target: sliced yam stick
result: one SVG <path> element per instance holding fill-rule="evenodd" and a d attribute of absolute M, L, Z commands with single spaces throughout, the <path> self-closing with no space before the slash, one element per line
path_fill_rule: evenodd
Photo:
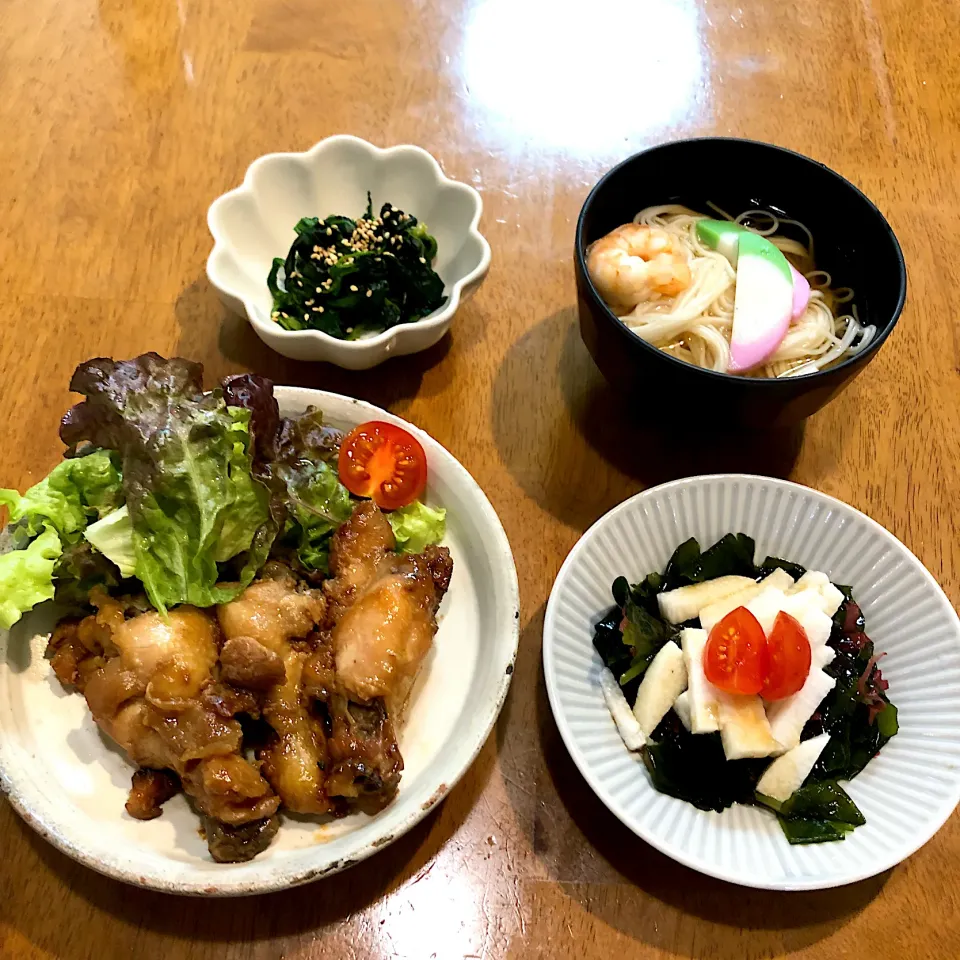
<path fill-rule="evenodd" d="M 658 594 L 658 602 L 661 615 L 667 620 L 673 623 L 681 623 L 696 618 L 702 608 L 744 588 L 751 586 L 754 582 L 750 578 L 737 576 L 726 576 L 674 589 Z"/>
<path fill-rule="evenodd" d="M 703 654 L 707 641 L 707 633 L 700 629 L 688 628 L 681 631 L 681 645 L 687 672 L 690 713 L 690 728 L 693 733 L 706 733 L 719 731 L 719 702 L 720 691 L 707 680 L 703 667 Z"/>
<path fill-rule="evenodd" d="M 757 695 L 731 694 L 721 691 L 719 699 L 719 719 L 721 738 L 725 756 L 729 760 L 772 756 L 780 750 L 780 745 L 773 736 L 761 698 Z"/>
<path fill-rule="evenodd" d="M 669 641 L 658 652 L 648 667 L 638 691 L 633 713 L 645 737 L 649 738 L 660 722 L 672 706 L 677 698 L 687 687 L 687 672 L 682 651 L 676 643 Z"/>
<path fill-rule="evenodd" d="M 822 669 L 829 665 L 836 658 L 836 651 L 825 643 L 822 647 L 811 648 L 811 670 Z"/>
<path fill-rule="evenodd" d="M 822 595 L 817 591 L 811 589 L 784 597 L 782 610 L 797 620 L 804 629 L 812 649 L 824 646 L 829 639 L 833 626 L 831 617 L 825 614 L 822 609 L 823 601 Z"/>
<path fill-rule="evenodd" d="M 640 750 L 646 742 L 644 735 L 625 697 L 615 676 L 607 668 L 601 672 L 601 688 L 604 699 L 620 735 L 628 749 L 632 751 Z"/>
<path fill-rule="evenodd" d="M 751 582 L 751 585 L 703 608 L 700 612 L 701 627 L 709 633 L 721 619 L 733 610 L 740 606 L 745 606 L 767 589 L 778 589 L 784 591 L 793 586 L 794 581 L 786 571 L 779 568 L 759 582 Z"/>
<path fill-rule="evenodd" d="M 691 732 L 691 717 L 690 694 L 688 689 L 678 696 L 673 706 L 674 711 L 676 712 L 682 724 L 688 732 Z"/>
<path fill-rule="evenodd" d="M 792 589 L 786 591 L 789 595 L 802 593 L 808 590 L 814 591 L 819 597 L 819 607 L 826 616 L 832 617 L 844 601 L 844 597 L 840 590 L 831 582 L 826 574 L 818 571 L 807 571 L 796 583 Z"/>
<path fill-rule="evenodd" d="M 779 752 L 786 752 L 799 744 L 803 728 L 824 698 L 835 685 L 836 681 L 821 669 L 812 667 L 810 672 L 801 690 L 791 696 L 769 704 L 767 710 L 767 716 L 772 734 L 780 746 Z"/>
<path fill-rule="evenodd" d="M 786 590 L 785 592 L 789 594 L 798 593 L 804 590 L 809 589 L 819 590 L 830 582 L 828 577 L 825 573 L 818 571 L 811 571 L 807 570 L 794 584 L 792 588 Z"/>
<path fill-rule="evenodd" d="M 757 784 L 756 792 L 781 804 L 787 800 L 803 785 L 829 741 L 830 736 L 827 732 L 803 742 L 776 759 L 766 769 Z"/>

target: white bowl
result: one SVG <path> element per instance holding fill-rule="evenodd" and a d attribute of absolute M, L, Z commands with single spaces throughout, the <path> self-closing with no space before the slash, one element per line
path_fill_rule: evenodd
<path fill-rule="evenodd" d="M 742 475 L 720 475 L 679 480 L 643 492 L 619 505 L 594 524 L 573 548 L 556 578 L 545 617 L 543 655 L 548 695 L 562 738 L 585 779 L 610 810 L 641 838 L 674 859 L 701 872 L 742 885 L 779 890 L 805 890 L 837 886 L 873 876 L 896 865 L 932 837 L 960 801 L 960 621 L 940 587 L 913 554 L 884 528 L 853 508 L 819 492 L 781 480 Z M 868 821 L 840 842 L 790 847 L 773 815 L 756 807 L 736 805 L 722 813 L 705 812 L 654 789 L 640 757 L 625 750 L 598 688 L 602 663 L 592 644 L 593 626 L 612 605 L 610 583 L 621 574 L 634 583 L 653 570 L 662 571 L 675 546 L 694 535 L 704 548 L 732 530 L 755 537 L 759 559 L 772 554 L 827 573 L 835 582 L 850 584 L 865 616 L 867 633 L 886 657 L 882 662 L 891 700 L 898 708 L 900 731 L 858 777 L 844 785 Z"/>
<path fill-rule="evenodd" d="M 34 829 L 67 854 L 98 871 L 136 885 L 181 894 L 225 896 L 259 893 L 301 884 L 351 866 L 401 836 L 428 813 L 459 780 L 486 741 L 508 691 L 518 642 L 518 585 L 512 554 L 498 517 L 480 488 L 454 457 L 424 432 L 374 405 L 308 388 L 277 387 L 275 391 L 283 413 L 298 413 L 313 403 L 324 411 L 329 424 L 346 430 L 373 418 L 397 423 L 416 435 L 428 455 L 429 479 L 425 500 L 447 507 L 447 543 L 454 560 L 454 578 L 439 611 L 440 629 L 414 690 L 399 742 L 405 766 L 396 800 L 374 817 L 358 814 L 324 825 L 309 817 L 284 818 L 273 845 L 248 864 L 216 864 L 198 833 L 199 821 L 181 794 L 167 803 L 159 820 L 136 821 L 123 811 L 133 767 L 116 747 L 101 736 L 81 695 L 63 692 L 43 654 L 54 616 L 49 604 L 30 613 L 10 631 L 0 631 L 0 784 L 14 808 Z"/>
<path fill-rule="evenodd" d="M 353 136 L 341 135 L 324 139 L 306 152 L 268 154 L 252 162 L 241 186 L 216 199 L 208 211 L 208 226 L 216 242 L 207 262 L 207 276 L 226 306 L 240 315 L 246 315 L 258 336 L 276 352 L 298 360 L 325 360 L 351 370 L 368 369 L 391 357 L 418 352 L 436 344 L 448 330 L 458 307 L 476 291 L 490 267 L 490 246 L 477 229 L 482 211 L 482 199 L 472 187 L 445 177 L 437 161 L 423 149 L 409 144 L 382 149 Z M 316 330 L 286 331 L 271 319 L 272 299 L 266 282 L 274 257 L 285 257 L 295 237 L 294 226 L 304 216 L 324 217 L 336 214 L 357 218 L 366 208 L 369 190 L 376 210 L 387 201 L 424 222 L 439 244 L 435 268 L 444 282 L 447 300 L 441 308 L 419 321 L 398 325 L 366 340 L 343 341 Z"/>

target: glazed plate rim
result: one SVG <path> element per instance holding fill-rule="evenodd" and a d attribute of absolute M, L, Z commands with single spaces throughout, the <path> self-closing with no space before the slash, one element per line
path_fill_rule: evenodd
<path fill-rule="evenodd" d="M 496 722 L 508 691 L 519 640 L 519 594 L 516 570 L 510 545 L 497 514 L 476 481 L 451 453 L 417 426 L 366 401 L 310 388 L 275 386 L 275 394 L 283 412 L 301 411 L 311 404 L 320 408 L 333 425 L 348 426 L 374 419 L 390 421 L 412 432 L 424 446 L 435 482 L 456 488 L 456 496 L 469 504 L 469 521 L 475 527 L 470 559 L 454 554 L 456 584 L 457 560 L 475 570 L 483 563 L 494 595 L 480 598 L 493 607 L 488 622 L 492 627 L 477 639 L 486 661 L 474 668 L 485 671 L 487 689 L 471 690 L 470 703 L 465 703 L 457 725 L 446 736 L 450 750 L 429 767 L 440 767 L 436 777 L 418 776 L 407 793 L 402 789 L 392 804 L 350 833 L 336 857 L 329 853 L 329 845 L 319 842 L 310 847 L 310 863 L 296 866 L 259 858 L 247 864 L 187 867 L 176 862 L 177 879 L 172 880 L 160 870 L 139 865 L 121 851 L 95 852 L 95 845 L 84 841 L 84 832 L 96 828 L 96 822 L 77 815 L 69 804 L 60 809 L 29 776 L 29 765 L 40 766 L 36 757 L 25 759 L 23 751 L 6 739 L 0 715 L 0 790 L 23 820 L 59 850 L 96 871 L 129 884 L 163 892 L 197 896 L 243 896 L 286 889 L 345 869 L 389 845 L 421 821 L 462 777 L 481 750 Z M 15 677 L 7 662 L 8 631 L 0 631 L 0 679 Z M 254 875 L 238 878 L 233 870 L 252 866 Z M 438 614 L 441 623 L 447 601 Z M 141 824 L 147 830 L 156 820 Z"/>

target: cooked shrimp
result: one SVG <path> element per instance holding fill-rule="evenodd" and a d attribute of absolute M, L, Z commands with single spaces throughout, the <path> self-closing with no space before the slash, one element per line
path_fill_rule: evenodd
<path fill-rule="evenodd" d="M 604 301 L 615 307 L 631 310 L 640 303 L 652 299 L 656 296 L 675 296 L 689 287 L 692 277 L 685 252 L 676 245 L 674 237 L 663 229 L 640 224 L 629 223 L 618 227 L 592 244 L 588 251 L 587 264 L 590 277 Z"/>

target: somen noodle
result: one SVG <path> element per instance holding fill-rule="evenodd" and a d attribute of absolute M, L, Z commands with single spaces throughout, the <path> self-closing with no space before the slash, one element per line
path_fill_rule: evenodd
<path fill-rule="evenodd" d="M 696 224 L 707 217 L 678 204 L 647 207 L 634 217 L 634 223 L 658 228 L 671 235 L 674 247 L 686 253 L 691 279 L 689 285 L 673 296 L 653 293 L 619 318 L 641 338 L 676 357 L 706 369 L 727 373 L 731 362 L 730 343 L 734 314 L 736 270 L 722 253 L 705 247 L 698 238 Z M 833 288 L 830 273 L 815 268 L 813 237 L 804 225 L 763 210 L 749 210 L 736 217 L 734 222 L 770 240 L 811 284 L 810 299 L 803 313 L 792 321 L 777 349 L 760 365 L 748 371 L 746 376 L 763 377 L 796 376 L 816 372 L 864 349 L 875 336 L 875 326 L 864 326 L 858 321 L 852 288 Z M 803 240 L 781 234 L 783 227 L 792 228 Z M 734 220 L 731 216 L 715 208 L 723 219 Z"/>

